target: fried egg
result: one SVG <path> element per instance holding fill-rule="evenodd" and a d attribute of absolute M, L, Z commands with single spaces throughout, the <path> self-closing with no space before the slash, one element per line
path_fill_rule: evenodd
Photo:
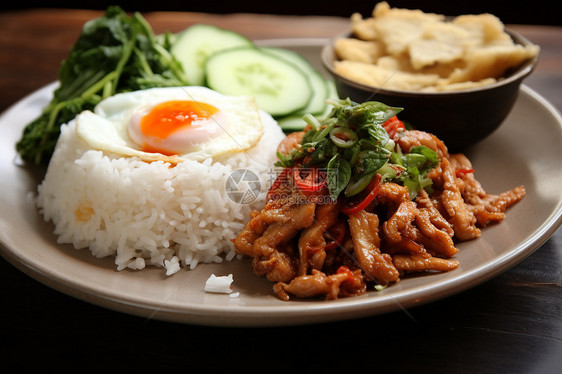
<path fill-rule="evenodd" d="M 126 157 L 137 157 L 148 162 L 160 160 L 166 162 L 177 163 L 186 160 L 202 161 L 206 159 L 240 152 L 251 148 L 257 144 L 263 134 L 262 114 L 257 107 L 253 98 L 248 96 L 228 96 L 204 87 L 172 87 L 168 88 L 155 88 L 119 94 L 103 100 L 91 111 L 84 111 L 76 117 L 76 134 L 92 148 Z"/>

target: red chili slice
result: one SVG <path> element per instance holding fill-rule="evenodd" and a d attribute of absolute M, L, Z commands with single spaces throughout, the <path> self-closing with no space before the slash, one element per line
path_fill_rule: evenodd
<path fill-rule="evenodd" d="M 386 130 L 388 134 L 391 139 L 396 135 L 399 130 L 404 130 L 406 129 L 404 123 L 397 118 L 397 116 L 394 116 L 389 119 L 382 125 L 385 130 Z"/>
<path fill-rule="evenodd" d="M 472 168 L 467 168 L 463 169 L 456 169 L 455 171 L 456 177 L 462 177 L 462 176 L 467 174 L 474 173 L 475 170 Z"/>
<path fill-rule="evenodd" d="M 342 208 L 341 212 L 347 215 L 351 215 L 361 211 L 365 209 L 374 199 L 380 190 L 382 177 L 378 172 L 369 184 L 366 189 L 368 192 L 364 199 L 357 204 L 353 206 Z"/>
<path fill-rule="evenodd" d="M 293 177 L 297 186 L 306 194 L 307 192 L 310 193 L 318 192 L 324 188 L 327 184 L 325 172 L 320 171 L 316 168 L 304 169 L 294 168 L 293 173 Z M 306 175 L 303 179 L 303 172 Z"/>

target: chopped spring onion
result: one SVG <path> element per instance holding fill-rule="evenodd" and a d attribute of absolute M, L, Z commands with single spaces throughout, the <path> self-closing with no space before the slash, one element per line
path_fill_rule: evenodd
<path fill-rule="evenodd" d="M 330 132 L 329 136 L 333 143 L 337 146 L 341 148 L 349 148 L 356 144 L 358 140 L 357 134 L 352 130 L 348 128 L 338 127 L 334 127 Z"/>

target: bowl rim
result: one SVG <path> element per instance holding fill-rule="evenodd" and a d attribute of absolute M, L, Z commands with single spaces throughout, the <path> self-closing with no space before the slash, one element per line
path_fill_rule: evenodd
<path fill-rule="evenodd" d="M 457 90 L 433 92 L 428 92 L 388 89 L 381 87 L 371 86 L 351 80 L 336 72 L 333 66 L 333 61 L 335 54 L 333 47 L 335 40 L 344 37 L 352 37 L 353 33 L 350 30 L 331 38 L 322 48 L 320 58 L 323 66 L 332 76 L 340 80 L 350 86 L 366 91 L 371 91 L 375 94 L 390 95 L 408 97 L 406 96 L 417 97 L 423 96 L 434 97 L 460 95 L 491 90 L 508 85 L 516 81 L 521 81 L 533 72 L 539 60 L 540 52 L 532 58 L 526 60 L 518 67 L 516 71 L 507 77 L 496 81 L 496 82 L 478 87 Z M 520 34 L 504 26 L 504 31 L 508 34 L 515 43 L 523 46 L 534 45 L 529 40 Z"/>

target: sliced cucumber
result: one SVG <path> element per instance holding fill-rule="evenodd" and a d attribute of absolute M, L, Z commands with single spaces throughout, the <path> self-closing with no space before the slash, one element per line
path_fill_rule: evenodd
<path fill-rule="evenodd" d="M 284 132 L 288 133 L 297 131 L 301 131 L 305 128 L 307 124 L 304 120 L 302 115 L 289 115 L 278 119 L 277 121 L 279 126 Z"/>
<path fill-rule="evenodd" d="M 288 115 L 277 119 L 278 124 L 282 130 L 286 133 L 297 131 L 301 131 L 305 128 L 307 124 L 302 117 L 304 116 L 300 111 L 297 113 Z M 338 99 L 338 96 L 335 84 L 332 80 L 326 80 L 326 84 L 329 93 L 327 98 Z M 333 107 L 324 102 L 324 107 L 321 113 L 315 114 L 315 116 L 322 119 L 326 117 L 331 114 Z"/>
<path fill-rule="evenodd" d="M 212 25 L 202 24 L 198 24 L 190 27 L 177 35 L 171 49 L 172 54 L 179 60 L 183 67 L 190 85 L 201 86 L 205 84 L 204 67 L 207 60 L 213 53 L 226 49 L 243 46 L 252 46 L 253 44 L 251 40 L 233 31 L 222 29 Z"/>
<path fill-rule="evenodd" d="M 328 95 L 328 89 L 326 81 L 322 75 L 305 59 L 299 54 L 293 51 L 286 49 L 274 47 L 262 47 L 262 49 L 279 57 L 285 59 L 294 64 L 304 72 L 308 76 L 313 92 L 313 94 L 307 106 L 302 110 L 303 114 L 306 113 L 317 114 L 322 112 L 326 106 L 325 101 Z"/>
<path fill-rule="evenodd" d="M 297 66 L 257 47 L 239 47 L 218 52 L 210 56 L 205 67 L 205 73 L 207 77 L 207 84 L 209 88 L 227 95 L 249 95 L 254 97 L 259 108 L 274 116 L 284 116 L 304 108 L 308 105 L 313 92 L 307 77 Z"/>

